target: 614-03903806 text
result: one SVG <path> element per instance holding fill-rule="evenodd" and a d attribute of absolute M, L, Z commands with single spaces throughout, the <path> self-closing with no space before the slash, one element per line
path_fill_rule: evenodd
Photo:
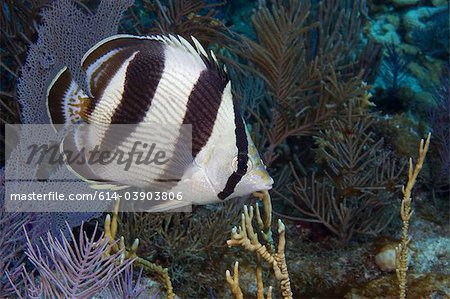
<path fill-rule="evenodd" d="M 149 191 L 142 191 L 122 192 L 122 193 L 110 191 L 99 191 L 97 190 L 92 193 L 74 193 L 66 194 L 59 192 L 38 193 L 34 192 L 30 193 L 14 193 L 10 194 L 10 200 L 13 201 L 93 201 L 97 200 L 102 201 L 113 201 L 117 200 L 136 201 L 179 201 L 183 200 L 182 192 L 163 192 L 157 191 L 153 192 Z"/>

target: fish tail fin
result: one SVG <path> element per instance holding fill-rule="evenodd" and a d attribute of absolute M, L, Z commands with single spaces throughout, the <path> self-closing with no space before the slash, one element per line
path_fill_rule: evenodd
<path fill-rule="evenodd" d="M 47 96 L 46 103 L 48 114 L 52 124 L 67 124 L 83 122 L 87 122 L 88 117 L 88 109 L 91 99 L 78 85 L 73 78 L 67 67 L 63 67 L 57 74 L 50 84 L 47 90 Z"/>

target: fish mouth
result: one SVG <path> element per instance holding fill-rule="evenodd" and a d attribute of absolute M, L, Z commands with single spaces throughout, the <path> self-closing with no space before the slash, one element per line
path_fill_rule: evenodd
<path fill-rule="evenodd" d="M 274 181 L 269 175 L 270 181 L 264 185 L 262 190 L 268 190 L 272 189 L 274 182 Z"/>
<path fill-rule="evenodd" d="M 261 167 L 257 172 L 257 174 L 258 178 L 261 183 L 259 184 L 260 186 L 260 190 L 268 190 L 272 189 L 272 185 L 274 184 L 274 180 L 273 179 L 269 174 L 265 168 L 266 167 Z"/>

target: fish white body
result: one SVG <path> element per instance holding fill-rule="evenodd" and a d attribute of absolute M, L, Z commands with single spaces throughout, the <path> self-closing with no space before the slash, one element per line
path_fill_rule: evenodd
<path fill-rule="evenodd" d="M 89 89 L 84 93 L 72 79 L 68 70 L 64 69 L 56 76 L 48 90 L 48 111 L 53 124 L 65 124 L 80 122 L 90 124 L 75 133 L 67 143 L 73 149 L 90 151 L 100 144 L 104 148 L 130 152 L 136 140 L 147 142 L 156 140 L 170 159 L 167 164 L 150 166 L 133 162 L 127 170 L 116 163 L 72 167 L 81 177 L 95 184 L 111 184 L 121 186 L 130 186 L 179 192 L 195 204 L 206 204 L 249 194 L 255 191 L 270 189 L 273 183 L 248 132 L 231 93 L 231 83 L 226 73 L 218 64 L 213 53 L 208 56 L 197 40 L 193 39 L 194 46 L 181 37 L 165 36 L 153 36 L 143 37 L 127 35 L 116 35 L 101 41 L 85 54 L 82 63 Z M 120 124 L 131 124 L 127 129 L 115 128 Z"/>

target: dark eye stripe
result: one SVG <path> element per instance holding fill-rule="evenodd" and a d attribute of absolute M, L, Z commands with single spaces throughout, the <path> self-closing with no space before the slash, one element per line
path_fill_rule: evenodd
<path fill-rule="evenodd" d="M 217 195 L 219 199 L 224 200 L 234 192 L 236 186 L 240 181 L 247 171 L 248 153 L 248 142 L 244 122 L 242 118 L 236 105 L 234 105 L 235 129 L 236 144 L 238 151 L 238 161 L 237 170 L 232 173 L 229 177 L 227 181 L 224 189 Z"/>

